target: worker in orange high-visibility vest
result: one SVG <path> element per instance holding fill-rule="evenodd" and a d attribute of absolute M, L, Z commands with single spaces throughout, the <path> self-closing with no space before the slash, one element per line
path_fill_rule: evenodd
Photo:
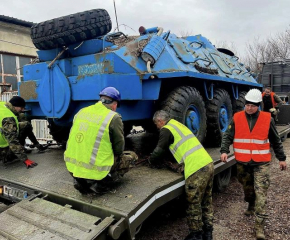
<path fill-rule="evenodd" d="M 272 117 L 273 117 L 276 123 L 278 120 L 279 107 L 281 106 L 283 102 L 278 95 L 274 93 L 270 87 L 266 87 L 263 93 L 262 92 L 263 107 L 263 111 L 268 112 L 270 112 Z"/>
<path fill-rule="evenodd" d="M 259 111 L 259 106 L 262 101 L 262 93 L 257 89 L 251 89 L 245 96 L 246 102 L 244 111 L 239 112 L 234 115 L 233 119 L 223 137 L 221 149 L 221 159 L 224 163 L 227 161 L 230 145 L 233 143 L 234 152 L 237 163 L 237 176 L 239 181 L 243 186 L 245 197 L 245 201 L 249 203 L 247 211 L 244 213 L 248 216 L 255 213 L 256 219 L 255 227 L 257 239 L 265 239 L 264 230 L 264 222 L 268 215 L 266 211 L 267 193 L 269 185 L 270 163 L 271 159 L 270 146 L 271 143 L 276 156 L 279 161 L 281 171 L 282 170 L 286 170 L 286 158 L 280 138 L 276 129 L 274 120 L 268 112 Z"/>

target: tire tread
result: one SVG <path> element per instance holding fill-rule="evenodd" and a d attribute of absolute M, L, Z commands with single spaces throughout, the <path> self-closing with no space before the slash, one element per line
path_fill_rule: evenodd
<path fill-rule="evenodd" d="M 31 29 L 31 38 L 36 48 L 43 50 L 51 49 L 87 40 L 100 36 L 104 35 L 111 31 L 112 23 L 110 17 L 108 13 L 105 9 L 95 9 L 70 15 L 50 20 L 40 23 L 33 25 Z"/>

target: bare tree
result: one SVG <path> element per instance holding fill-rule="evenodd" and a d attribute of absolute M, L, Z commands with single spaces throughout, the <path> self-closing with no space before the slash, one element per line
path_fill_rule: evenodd
<path fill-rule="evenodd" d="M 279 33 L 274 36 L 269 36 L 266 40 L 262 40 L 257 36 L 252 43 L 247 43 L 247 55 L 245 56 L 244 63 L 251 68 L 252 72 L 259 73 L 261 72 L 262 64 L 275 61 L 283 61 L 290 58 L 290 31 L 289 29 L 284 32 Z"/>

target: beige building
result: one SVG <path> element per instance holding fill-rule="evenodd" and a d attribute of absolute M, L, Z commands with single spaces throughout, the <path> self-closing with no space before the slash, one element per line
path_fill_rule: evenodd
<path fill-rule="evenodd" d="M 23 65 L 30 63 L 32 59 L 36 58 L 37 54 L 36 52 L 37 50 L 34 46 L 30 37 L 30 29 L 33 23 L 6 16 L 0 15 L 0 82 L 1 92 L 6 91 L 16 91 L 18 85 L 17 83 L 23 79 Z"/>

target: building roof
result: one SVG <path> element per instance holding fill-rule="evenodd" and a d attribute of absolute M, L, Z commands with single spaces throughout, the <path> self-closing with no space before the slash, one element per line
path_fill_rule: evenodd
<path fill-rule="evenodd" d="M 2 15 L 0 15 L 0 21 L 10 23 L 17 25 L 23 26 L 26 27 L 33 27 L 31 26 L 35 23 L 26 21 L 11 17 Z"/>

